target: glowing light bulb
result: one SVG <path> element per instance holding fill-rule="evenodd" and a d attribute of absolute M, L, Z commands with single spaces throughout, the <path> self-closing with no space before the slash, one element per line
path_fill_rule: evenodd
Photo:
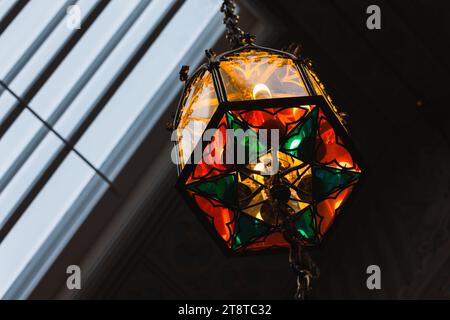
<path fill-rule="evenodd" d="M 265 84 L 259 83 L 255 85 L 253 89 L 253 99 L 257 100 L 258 99 L 267 99 L 272 98 L 272 95 L 270 90 Z"/>
<path fill-rule="evenodd" d="M 255 171 L 259 171 L 261 172 L 265 171 L 265 167 L 264 163 L 257 163 L 254 168 Z"/>

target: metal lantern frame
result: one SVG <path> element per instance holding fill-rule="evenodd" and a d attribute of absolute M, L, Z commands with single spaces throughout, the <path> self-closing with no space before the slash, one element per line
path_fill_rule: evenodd
<path fill-rule="evenodd" d="M 248 42 L 245 45 L 237 49 L 226 52 L 220 55 L 207 54 L 209 62 L 201 66 L 185 83 L 179 106 L 174 120 L 173 127 L 177 127 L 179 123 L 183 105 L 183 100 L 199 72 L 207 70 L 212 74 L 214 87 L 219 104 L 216 110 L 205 129 L 218 129 L 218 124 L 228 111 L 239 110 L 260 110 L 266 108 L 286 108 L 296 106 L 314 106 L 321 110 L 350 154 L 354 162 L 358 164 L 360 170 L 358 180 L 353 183 L 353 188 L 364 175 L 362 160 L 337 112 L 330 99 L 317 92 L 313 83 L 313 79 L 310 79 L 311 69 L 304 60 L 290 53 L 258 46 Z M 308 96 L 237 101 L 228 101 L 225 86 L 219 68 L 220 61 L 228 55 L 247 50 L 258 50 L 277 55 L 292 60 L 296 66 L 307 91 Z M 209 142 L 202 139 L 197 145 L 188 162 L 180 172 L 176 188 L 197 216 L 202 224 L 223 251 L 228 256 L 240 256 L 249 254 L 274 252 L 281 247 L 273 247 L 269 249 L 253 251 L 237 251 L 230 249 L 200 208 L 186 191 L 186 182 L 191 174 L 195 169 L 194 157 L 195 151 L 203 150 Z M 326 232 L 319 241 L 322 243 L 327 240 L 330 232 Z M 347 198 L 343 205 L 339 207 L 339 211 L 349 203 Z M 346 188 L 352 185 L 351 181 Z M 311 205 L 314 211 L 316 206 Z M 319 79 L 315 79 L 316 84 Z M 238 183 L 236 178 L 234 183 Z"/>

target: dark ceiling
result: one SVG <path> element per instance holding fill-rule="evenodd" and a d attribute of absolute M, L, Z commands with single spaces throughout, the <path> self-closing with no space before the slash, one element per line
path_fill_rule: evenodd
<path fill-rule="evenodd" d="M 450 2 L 418 0 L 411 1 L 321 0 L 249 0 L 239 2 L 248 10 L 253 10 L 263 17 L 266 28 L 273 30 L 263 41 L 263 45 L 281 48 L 295 41 L 302 45 L 304 55 L 312 59 L 319 75 L 341 109 L 350 114 L 349 127 L 355 143 L 365 159 L 368 175 L 335 225 L 327 242 L 312 252 L 321 269 L 321 276 L 310 297 L 314 299 L 343 299 L 450 298 L 450 119 L 445 100 L 450 79 L 450 24 Z M 226 258 L 173 189 L 176 178 L 175 166 L 157 199 L 146 205 L 145 218 L 138 231 L 117 253 L 114 262 L 103 266 L 94 283 L 83 291 L 80 298 L 263 298 L 290 299 L 295 291 L 295 279 L 288 266 L 286 253 L 242 258 Z M 366 26 L 366 7 L 376 3 L 381 7 L 382 30 L 368 30 Z M 366 268 L 373 263 L 381 267 L 382 290 L 368 290 L 366 286 Z M 167 132 L 161 134 L 162 140 L 170 138 Z"/>

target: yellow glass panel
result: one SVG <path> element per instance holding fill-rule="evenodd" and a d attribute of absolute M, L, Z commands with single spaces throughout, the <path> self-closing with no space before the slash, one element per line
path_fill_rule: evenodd
<path fill-rule="evenodd" d="M 189 158 L 196 145 L 201 138 L 203 132 L 217 108 L 218 104 L 218 100 L 215 91 L 212 74 L 203 68 L 194 78 L 186 91 L 182 101 L 177 130 L 178 142 L 178 146 L 181 169 Z"/>
<path fill-rule="evenodd" d="M 272 225 L 277 225 L 282 217 L 278 216 L 278 213 L 273 211 L 269 201 L 270 190 L 274 175 L 278 173 L 281 182 L 289 187 L 290 193 L 290 199 L 286 204 L 292 214 L 299 212 L 309 206 L 312 199 L 312 191 L 311 166 L 291 156 L 277 151 L 278 170 L 270 163 L 273 161 L 271 152 L 259 158 L 259 162 L 255 164 L 248 164 L 245 169 L 240 169 L 239 180 L 239 203 L 241 210 L 245 213 Z"/>
<path fill-rule="evenodd" d="M 264 208 L 262 208 L 263 206 L 265 207 L 270 203 L 266 202 L 263 202 L 244 209 L 241 211 L 260 220 L 265 222 L 270 223 L 270 221 L 266 221 L 269 219 L 264 219 L 263 215 L 262 217 L 262 212 L 264 212 Z"/>
<path fill-rule="evenodd" d="M 228 101 L 240 101 L 288 97 L 307 96 L 308 94 L 298 69 L 292 59 L 284 57 L 280 55 L 257 49 L 249 49 L 228 55 L 221 61 L 219 66 L 221 75 L 223 80 Z"/>
<path fill-rule="evenodd" d="M 296 188 L 296 195 L 299 201 L 306 202 L 312 202 L 312 173 L 311 166 L 307 165 L 309 166 L 303 167 L 298 167 L 294 170 L 284 175 L 284 177 L 290 184 Z"/>
<path fill-rule="evenodd" d="M 189 159 L 196 145 L 200 140 L 205 129 L 206 129 L 207 123 L 202 121 L 190 120 L 184 128 L 178 127 L 177 130 L 178 142 L 178 146 L 179 154 L 181 162 L 181 167 L 183 168 L 185 164 Z"/>
<path fill-rule="evenodd" d="M 278 215 L 273 213 L 272 207 L 268 201 L 264 202 L 256 205 L 242 210 L 245 213 L 256 218 L 268 224 L 275 225 L 275 226 L 279 224 L 280 220 Z"/>
<path fill-rule="evenodd" d="M 249 207 L 253 206 L 258 203 L 265 201 L 269 198 L 268 191 L 265 185 L 265 180 L 263 176 L 256 174 L 252 173 L 246 174 L 240 173 L 239 176 L 238 193 L 239 191 L 239 204 L 241 208 Z"/>
<path fill-rule="evenodd" d="M 302 201 L 296 200 L 291 200 L 293 199 L 289 200 L 288 204 L 292 209 L 294 212 L 295 213 L 299 212 L 304 209 L 311 204 Z"/>

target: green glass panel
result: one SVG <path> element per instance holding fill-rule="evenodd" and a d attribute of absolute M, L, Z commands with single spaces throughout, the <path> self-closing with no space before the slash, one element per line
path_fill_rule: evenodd
<path fill-rule="evenodd" d="M 232 114 L 227 111 L 226 115 L 228 126 L 228 128 L 235 130 L 235 139 L 236 147 L 245 150 L 246 159 L 250 162 L 255 161 L 258 157 L 258 156 L 263 154 L 267 151 L 267 147 L 259 141 L 257 133 L 247 127 L 241 122 Z"/>
<path fill-rule="evenodd" d="M 194 191 L 222 202 L 228 204 L 233 205 L 235 204 L 236 190 L 235 175 L 227 175 L 213 178 L 201 182 L 197 182 L 187 185 L 187 189 Z"/>
<path fill-rule="evenodd" d="M 285 139 L 281 147 L 281 150 L 295 157 L 304 161 L 311 161 L 313 154 L 315 138 L 314 132 L 315 132 L 317 126 L 317 122 L 318 108 L 316 107 L 306 118 L 304 122 L 301 123 L 294 128 Z"/>
<path fill-rule="evenodd" d="M 257 238 L 265 234 L 270 230 L 270 226 L 269 226 L 258 220 L 245 214 L 241 213 L 238 220 L 236 224 L 235 231 L 233 238 L 233 250 L 241 246 L 248 244 Z"/>
<path fill-rule="evenodd" d="M 336 189 L 345 185 L 346 185 L 353 180 L 357 179 L 360 175 L 359 173 L 351 171 L 347 171 L 328 167 L 313 167 L 313 187 L 314 197 L 322 197 L 327 195 L 331 193 Z"/>
<path fill-rule="evenodd" d="M 309 208 L 307 209 L 298 215 L 300 216 L 295 220 L 295 227 L 298 232 L 306 239 L 308 240 L 312 240 L 315 238 L 315 234 L 313 226 L 314 222 L 312 210 L 313 209 Z"/>
<path fill-rule="evenodd" d="M 241 129 L 245 131 L 246 129 L 244 125 L 230 112 L 228 112 L 227 111 L 226 116 L 228 127 L 229 129 L 233 129 L 236 130 Z"/>

